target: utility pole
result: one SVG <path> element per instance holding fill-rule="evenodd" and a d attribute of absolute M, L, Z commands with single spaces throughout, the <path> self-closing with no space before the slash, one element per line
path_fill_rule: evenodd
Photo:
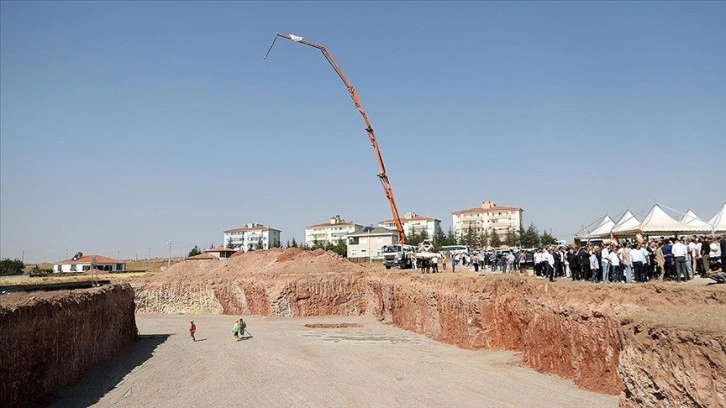
<path fill-rule="evenodd" d="M 172 241 L 168 241 L 167 243 L 169 252 L 168 253 L 168 263 L 167 268 L 169 268 L 171 264 L 171 251 Z"/>
<path fill-rule="evenodd" d="M 151 249 L 152 248 L 148 247 L 148 260 L 152 259 L 151 258 Z"/>
<path fill-rule="evenodd" d="M 120 259 L 120 252 L 121 251 L 117 250 L 117 259 Z"/>
<path fill-rule="evenodd" d="M 24 262 L 24 250 L 23 248 L 21 258 L 21 262 Z"/>
<path fill-rule="evenodd" d="M 66 249 L 65 252 L 65 259 L 68 259 L 68 249 Z"/>

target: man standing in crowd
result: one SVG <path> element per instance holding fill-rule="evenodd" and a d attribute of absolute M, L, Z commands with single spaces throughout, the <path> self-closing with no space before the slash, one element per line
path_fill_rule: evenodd
<path fill-rule="evenodd" d="M 611 245 L 607 245 L 602 248 L 601 254 L 601 258 L 602 282 L 609 282 L 609 275 L 610 263 L 609 256 Z"/>
<path fill-rule="evenodd" d="M 617 251 L 620 257 L 621 269 L 623 272 L 625 278 L 625 282 L 630 285 L 632 276 L 632 261 L 630 252 L 630 248 L 627 246 L 627 242 Z"/>
<path fill-rule="evenodd" d="M 655 271 L 658 276 L 660 281 L 664 280 L 665 270 L 665 256 L 663 250 L 663 246 L 662 242 L 659 242 L 655 250 L 655 257 L 656 271 Z"/>
<path fill-rule="evenodd" d="M 707 276 L 711 269 L 711 254 L 710 256 L 711 248 L 711 244 L 708 239 L 708 237 L 703 237 L 703 240 L 701 240 L 701 262 L 703 266 L 703 273 Z M 723 252 L 721 252 L 721 256 L 723 256 Z"/>
<path fill-rule="evenodd" d="M 633 244 L 632 249 L 630 252 L 631 260 L 633 267 L 636 282 L 644 282 L 645 280 L 643 276 L 643 267 L 645 260 L 642 253 L 639 249 L 637 244 Z"/>
<path fill-rule="evenodd" d="M 688 281 L 688 276 L 686 268 L 686 261 L 687 247 L 682 243 L 680 239 L 676 238 L 675 242 L 672 248 L 672 254 L 674 258 L 676 267 L 676 273 L 675 277 L 676 281 L 680 281 L 682 274 L 683 276 L 683 281 Z"/>
<path fill-rule="evenodd" d="M 621 281 L 620 260 L 619 256 L 614 247 L 609 254 L 610 265 L 611 271 L 611 282 L 617 282 Z M 607 283 L 609 281 L 604 281 Z"/>
<path fill-rule="evenodd" d="M 664 241 L 662 251 L 663 249 L 664 261 L 664 277 L 668 279 L 672 279 L 675 275 L 675 268 L 673 260 L 672 247 L 672 240 Z"/>
<path fill-rule="evenodd" d="M 554 258 L 552 254 L 546 248 L 543 253 L 544 263 L 545 268 L 547 276 L 548 277 L 550 282 L 554 282 Z"/>
<path fill-rule="evenodd" d="M 722 272 L 726 272 L 726 235 L 722 235 L 719 243 L 721 252 L 721 270 Z"/>
<path fill-rule="evenodd" d="M 596 283 L 598 280 L 598 276 L 599 264 L 598 259 L 596 254 L 597 248 L 596 248 L 592 250 L 591 249 L 590 254 L 589 260 L 591 275 L 590 282 Z"/>

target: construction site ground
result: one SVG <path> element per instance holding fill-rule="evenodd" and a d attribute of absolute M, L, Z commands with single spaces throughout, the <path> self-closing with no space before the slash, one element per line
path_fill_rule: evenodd
<path fill-rule="evenodd" d="M 385 406 L 410 407 L 430 406 L 453 407 L 617 407 L 618 397 L 578 389 L 572 382 L 518 365 L 516 353 L 501 351 L 471 351 L 435 341 L 427 337 L 379 322 L 370 316 L 332 316 L 303 318 L 247 317 L 248 327 L 253 337 L 237 342 L 231 333 L 235 316 L 219 315 L 152 315 L 136 314 L 141 340 L 127 352 L 96 368 L 80 383 L 62 392 L 53 407 L 99 406 L 243 406 L 266 407 L 292 406 L 299 407 Z M 192 342 L 187 331 L 192 318 L 198 327 L 196 342 Z M 350 327 L 317 328 L 337 325 Z"/>

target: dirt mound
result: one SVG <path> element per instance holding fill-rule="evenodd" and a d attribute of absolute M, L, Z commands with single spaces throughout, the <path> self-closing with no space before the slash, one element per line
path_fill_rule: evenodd
<path fill-rule="evenodd" d="M 149 282 L 180 282 L 193 283 L 197 281 L 209 282 L 215 279 L 222 279 L 226 280 L 235 278 L 261 274 L 270 275 L 314 275 L 332 273 L 360 273 L 369 269 L 364 266 L 353 263 L 332 252 L 323 250 L 305 251 L 298 248 L 278 249 L 262 250 L 236 254 L 230 258 L 211 263 L 207 262 L 191 261 L 179 262 L 167 270 L 151 278 Z"/>

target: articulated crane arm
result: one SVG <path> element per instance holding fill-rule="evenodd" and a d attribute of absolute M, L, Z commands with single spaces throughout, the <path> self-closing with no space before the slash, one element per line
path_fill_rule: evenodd
<path fill-rule="evenodd" d="M 379 172 L 378 176 L 382 184 L 385 193 L 390 205 L 400 244 L 404 244 L 406 239 L 403 227 L 398 212 L 393 192 L 386 172 L 385 167 L 375 136 L 372 126 L 365 112 L 362 107 L 357 94 L 354 88 L 347 79 L 343 72 L 327 49 L 322 45 L 305 40 L 301 37 L 289 34 L 276 33 L 272 43 L 269 48 L 264 58 L 266 59 L 275 43 L 276 39 L 280 37 L 284 38 L 313 47 L 320 50 L 346 86 L 356 107 L 364 120 L 366 127 L 365 129 L 367 133 L 375 153 L 379 166 Z"/>

